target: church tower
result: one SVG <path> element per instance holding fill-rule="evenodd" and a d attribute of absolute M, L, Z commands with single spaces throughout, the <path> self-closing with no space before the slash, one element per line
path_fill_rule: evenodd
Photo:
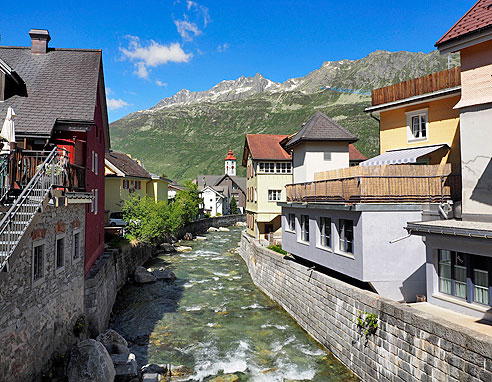
<path fill-rule="evenodd" d="M 226 157 L 225 158 L 225 174 L 228 175 L 232 176 L 236 176 L 236 159 L 233 154 L 232 149 L 230 149 Z"/>

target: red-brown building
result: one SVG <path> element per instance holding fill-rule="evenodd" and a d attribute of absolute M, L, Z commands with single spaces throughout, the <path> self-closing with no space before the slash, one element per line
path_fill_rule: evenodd
<path fill-rule="evenodd" d="M 110 148 L 109 131 L 101 50 L 49 48 L 50 35 L 47 30 L 33 30 L 29 32 L 31 39 L 31 47 L 20 47 L 0 46 L 0 101 L 0 118 L 6 115 L 8 107 L 12 107 L 16 114 L 15 123 L 17 147 L 17 155 L 22 157 L 37 153 L 50 152 L 54 146 L 67 150 L 70 163 L 70 187 L 66 191 L 85 191 L 92 196 L 92 202 L 86 206 L 85 255 L 84 273 L 87 273 L 104 248 L 104 165 L 105 152 Z M 29 179 L 23 179 L 24 185 Z"/>

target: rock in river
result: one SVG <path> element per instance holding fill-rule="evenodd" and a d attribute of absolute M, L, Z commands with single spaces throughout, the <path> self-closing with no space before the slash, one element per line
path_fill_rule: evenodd
<path fill-rule="evenodd" d="M 163 280 L 169 282 L 171 282 L 175 280 L 176 279 L 176 275 L 171 271 L 168 269 L 161 268 L 153 271 L 152 270 L 152 274 L 156 277 L 157 280 Z"/>
<path fill-rule="evenodd" d="M 186 246 L 180 246 L 178 247 L 177 248 L 177 252 L 185 252 L 192 251 L 192 247 Z"/>
<path fill-rule="evenodd" d="M 207 232 L 215 232 L 219 231 L 219 229 L 215 227 L 209 227 L 207 230 Z"/>
<path fill-rule="evenodd" d="M 96 340 L 102 343 L 107 350 L 109 354 L 130 354 L 127 341 L 119 334 L 115 331 L 111 329 L 107 329 L 104 333 L 100 334 L 96 337 Z"/>
<path fill-rule="evenodd" d="M 104 345 L 98 341 L 91 339 L 78 342 L 71 350 L 70 361 L 68 365 L 67 374 L 69 382 L 111 382 L 114 380 L 116 373 L 112 360 Z"/>
<path fill-rule="evenodd" d="M 144 267 L 140 266 L 137 266 L 135 270 L 134 277 L 135 282 L 140 283 L 151 283 L 156 281 L 156 277 Z"/>
<path fill-rule="evenodd" d="M 159 246 L 160 250 L 161 250 L 165 253 L 171 253 L 176 252 L 176 248 L 172 244 L 168 243 L 161 243 Z"/>
<path fill-rule="evenodd" d="M 163 364 L 146 364 L 141 368 L 141 372 L 142 374 L 149 373 L 156 373 L 162 375 L 166 375 L 168 370 L 167 365 Z"/>
<path fill-rule="evenodd" d="M 218 231 L 219 230 L 221 232 L 229 232 L 230 230 L 229 228 L 225 227 L 219 227 Z"/>

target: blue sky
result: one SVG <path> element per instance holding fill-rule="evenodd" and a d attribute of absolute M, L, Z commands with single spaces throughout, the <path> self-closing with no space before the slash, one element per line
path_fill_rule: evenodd
<path fill-rule="evenodd" d="M 323 61 L 361 58 L 378 49 L 428 52 L 434 49 L 434 44 L 475 2 L 466 0 L 398 1 L 304 1 L 300 0 L 274 1 L 208 1 L 204 0 L 136 1 L 98 1 L 86 0 L 82 2 L 24 0 L 3 8 L 0 23 L 1 45 L 25 46 L 30 44 L 28 33 L 30 28 L 45 28 L 50 31 L 52 47 L 89 48 L 102 49 L 110 121 L 114 121 L 131 112 L 153 106 L 161 99 L 172 95 L 184 88 L 194 91 L 206 90 L 224 79 L 234 79 L 242 75 L 253 76 L 258 72 L 274 81 L 284 81 L 288 78 L 302 76 L 321 66 Z"/>

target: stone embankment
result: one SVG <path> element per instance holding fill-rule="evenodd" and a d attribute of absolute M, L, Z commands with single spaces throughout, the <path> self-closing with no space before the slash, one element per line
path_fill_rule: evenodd
<path fill-rule="evenodd" d="M 382 298 L 371 292 L 365 291 L 307 267 L 259 245 L 254 239 L 243 233 L 241 241 L 240 253 L 247 265 L 253 281 L 258 287 L 287 311 L 302 327 L 364 381 L 373 382 L 406 381 L 474 381 L 492 381 L 492 339 L 476 332 L 416 310 L 406 305 Z"/>

